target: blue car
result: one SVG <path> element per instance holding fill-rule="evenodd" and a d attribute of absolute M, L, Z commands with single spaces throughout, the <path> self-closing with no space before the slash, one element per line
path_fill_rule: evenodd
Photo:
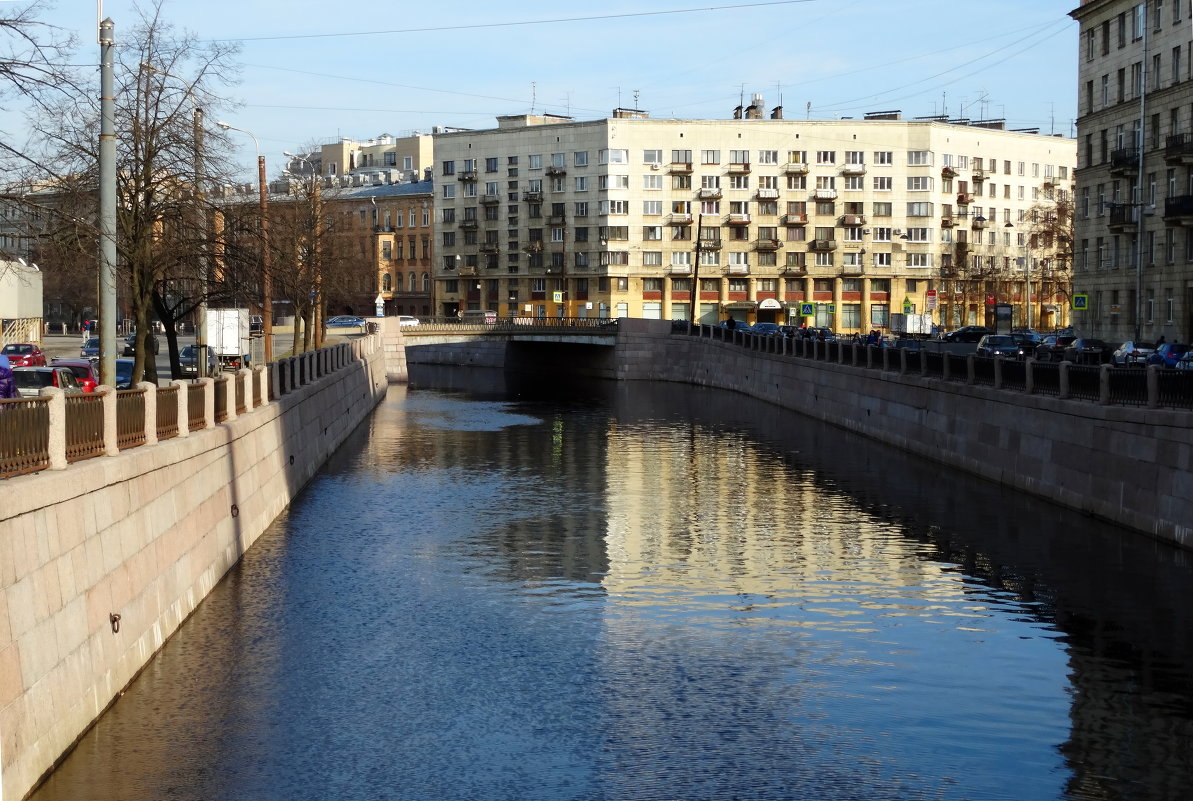
<path fill-rule="evenodd" d="M 1189 349 L 1189 345 L 1178 343 L 1167 343 L 1157 346 L 1155 350 L 1151 355 L 1147 357 L 1147 364 L 1152 365 L 1158 365 L 1167 368 L 1175 368 L 1177 363 L 1181 358 Z"/>
<path fill-rule="evenodd" d="M 89 337 L 84 342 L 80 350 L 80 357 L 85 358 L 98 358 L 100 349 L 100 341 L 98 337 Z"/>
<path fill-rule="evenodd" d="M 348 316 L 337 316 L 329 318 L 326 323 L 327 327 L 362 327 L 366 321 L 362 318 L 357 316 Z"/>

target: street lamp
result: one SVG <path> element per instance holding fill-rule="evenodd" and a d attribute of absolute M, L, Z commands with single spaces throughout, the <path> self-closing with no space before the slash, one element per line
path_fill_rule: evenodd
<path fill-rule="evenodd" d="M 1033 318 L 1031 299 L 1031 267 L 1026 242 L 1020 248 L 1022 254 L 1022 258 L 1024 269 L 1025 297 L 1025 319 L 1026 329 L 1030 330 L 1032 328 Z M 1004 227 L 1010 229 L 1015 227 L 1009 220 Z"/>
<path fill-rule="evenodd" d="M 199 270 L 200 294 L 197 308 L 196 335 L 196 377 L 206 377 L 208 373 L 207 344 L 207 321 L 208 263 L 206 248 L 206 222 L 203 201 L 204 166 L 202 149 L 203 143 L 203 109 L 194 94 L 194 83 L 159 68 L 148 62 L 141 61 L 140 66 L 149 72 L 172 78 L 184 84 L 186 96 L 194 103 L 193 116 L 193 149 L 194 191 L 197 209 L 199 240 Z"/>
<path fill-rule="evenodd" d="M 264 360 L 268 365 L 272 360 L 272 292 L 270 268 L 270 245 L 268 227 L 268 201 L 265 160 L 261 154 L 257 138 L 249 131 L 218 120 L 216 125 L 225 131 L 234 130 L 247 135 L 253 140 L 257 156 L 259 185 L 260 231 L 262 246 L 262 329 L 264 344 Z"/>
<path fill-rule="evenodd" d="M 314 275 L 314 301 L 311 318 L 311 341 L 315 348 L 321 347 L 323 343 L 324 321 L 321 256 L 320 245 L 322 212 L 321 205 L 321 187 L 319 175 L 314 163 L 305 157 L 283 151 L 283 155 L 293 160 L 305 163 L 311 168 L 313 225 L 311 251 Z"/>

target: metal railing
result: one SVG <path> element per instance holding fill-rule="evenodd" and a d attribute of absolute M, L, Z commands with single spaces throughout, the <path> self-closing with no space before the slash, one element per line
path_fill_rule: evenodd
<path fill-rule="evenodd" d="M 215 421 L 218 423 L 227 421 L 227 406 L 228 378 L 221 377 L 214 380 L 215 414 Z"/>
<path fill-rule="evenodd" d="M 202 430 L 206 426 L 205 405 L 206 390 L 202 383 L 195 383 L 187 386 L 187 423 L 188 431 Z"/>
<path fill-rule="evenodd" d="M 50 459 L 48 447 L 49 427 L 49 404 L 47 398 L 25 399 L 0 399 L 0 474 L 7 476 L 39 471 L 49 466 Z"/>
<path fill-rule="evenodd" d="M 179 386 L 170 386 L 158 389 L 156 397 L 156 434 L 159 441 L 169 439 L 177 436 L 179 432 L 178 407 L 178 400 Z"/>
<path fill-rule="evenodd" d="M 104 438 L 104 429 L 103 396 L 95 394 L 69 396 L 65 397 L 66 417 L 66 459 L 71 462 L 102 455 L 105 451 Z"/>
<path fill-rule="evenodd" d="M 145 389 L 117 390 L 117 447 L 122 450 L 142 445 L 146 442 L 145 431 Z"/>

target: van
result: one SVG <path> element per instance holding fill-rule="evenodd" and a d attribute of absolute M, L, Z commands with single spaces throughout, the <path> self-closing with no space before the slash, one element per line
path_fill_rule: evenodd
<path fill-rule="evenodd" d="M 498 316 L 496 310 L 465 310 L 462 315 L 462 322 L 477 324 L 495 324 Z"/>

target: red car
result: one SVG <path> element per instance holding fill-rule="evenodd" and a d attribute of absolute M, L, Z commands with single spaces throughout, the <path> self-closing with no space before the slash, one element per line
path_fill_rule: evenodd
<path fill-rule="evenodd" d="M 96 362 L 89 359 L 79 358 L 53 358 L 50 366 L 59 367 L 64 367 L 72 371 L 84 393 L 92 393 L 99 382 L 99 377 Z"/>
<path fill-rule="evenodd" d="M 38 366 L 46 366 L 47 362 L 45 355 L 38 345 L 30 343 L 10 343 L 5 345 L 0 350 L 0 355 L 8 356 L 11 368 Z"/>

